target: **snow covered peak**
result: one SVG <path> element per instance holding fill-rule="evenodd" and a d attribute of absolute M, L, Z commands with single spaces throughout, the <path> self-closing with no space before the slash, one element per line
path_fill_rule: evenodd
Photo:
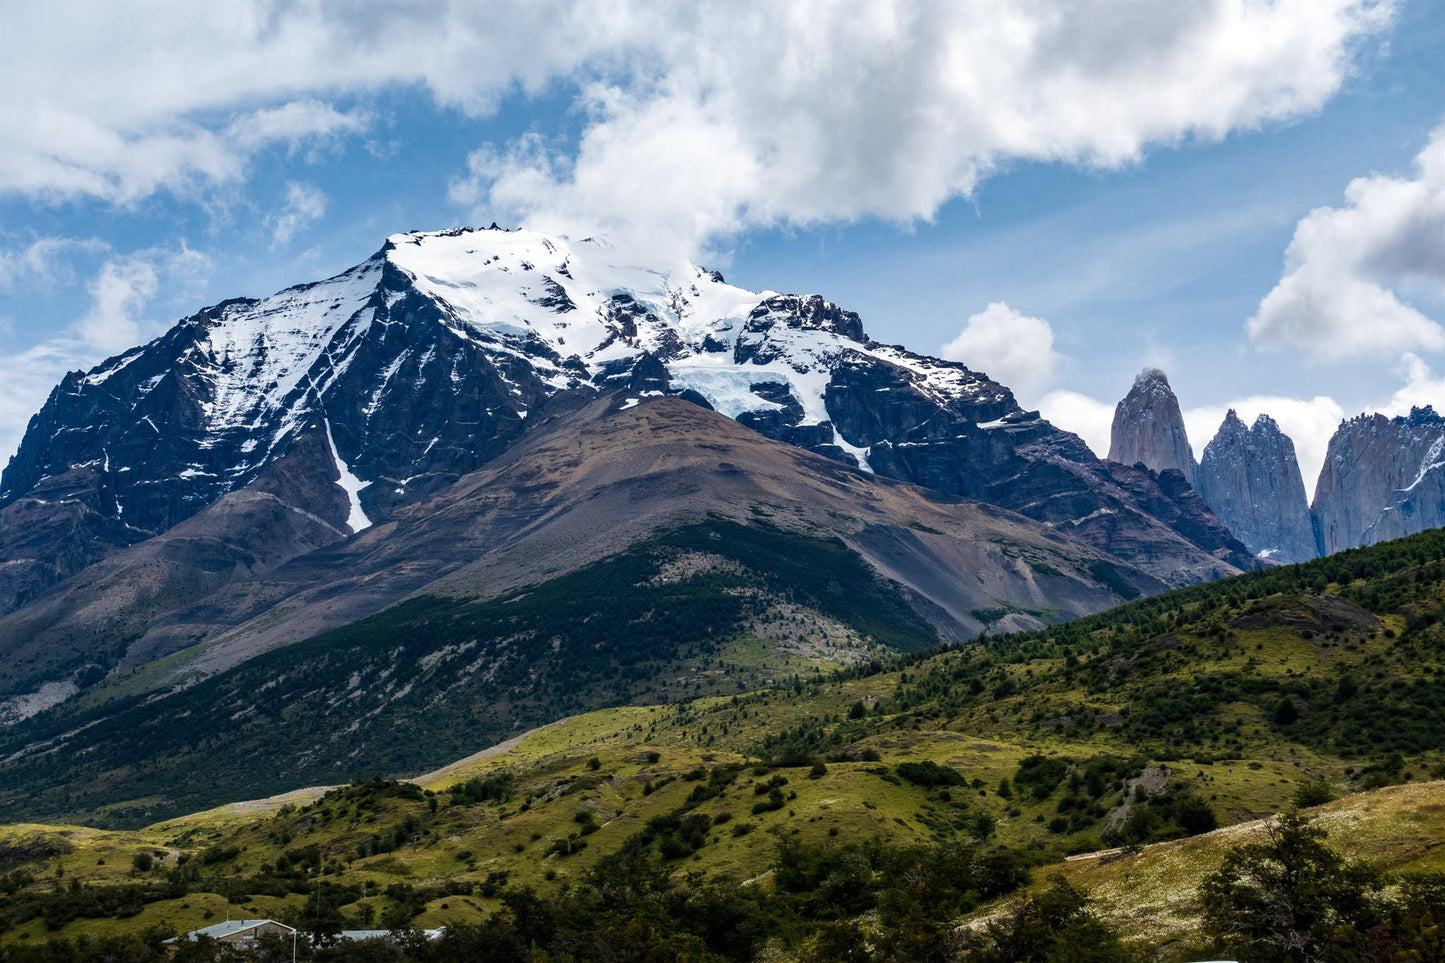
<path fill-rule="evenodd" d="M 640 351 L 674 354 L 679 346 L 700 350 L 710 339 L 729 343 L 756 306 L 774 293 L 754 293 L 725 283 L 720 276 L 684 261 L 665 269 L 622 262 L 614 245 L 591 238 L 580 240 L 528 230 L 460 230 L 392 235 L 383 251 L 387 259 L 409 275 L 417 289 L 450 307 L 455 323 L 477 337 L 515 346 L 539 342 L 560 359 L 575 358 L 593 372 Z"/>
<path fill-rule="evenodd" d="M 393 234 L 376 255 L 340 275 L 257 299 L 234 299 L 200 311 L 149 344 L 125 353 L 63 384 L 0 482 L 0 504 L 81 465 L 101 465 L 106 503 L 149 531 L 161 531 L 298 451 L 310 452 L 336 486 L 326 520 L 354 531 L 398 505 L 483 464 L 519 438 L 528 415 L 561 391 L 636 389 L 642 372 L 650 390 L 691 393 L 719 411 L 779 437 L 868 468 L 867 448 L 882 440 L 904 440 L 940 410 L 985 432 L 1016 430 L 1017 407 L 1009 390 L 962 366 L 869 341 L 858 316 L 822 298 L 743 289 L 692 263 L 638 264 L 608 238 L 575 239 L 536 231 L 495 229 Z"/>

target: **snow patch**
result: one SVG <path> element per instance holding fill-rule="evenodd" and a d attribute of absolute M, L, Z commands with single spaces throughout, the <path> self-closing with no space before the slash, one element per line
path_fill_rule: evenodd
<path fill-rule="evenodd" d="M 329 419 L 324 420 L 327 440 L 334 463 L 339 475 L 337 483 L 346 493 L 350 507 L 347 524 L 353 534 L 369 527 L 372 523 L 363 511 L 359 497 L 360 492 L 370 484 L 361 480 L 350 471 L 348 465 L 340 456 L 334 441 Z"/>
<path fill-rule="evenodd" d="M 1429 472 L 1445 465 L 1445 460 L 1441 460 L 1442 449 L 1445 449 L 1445 435 L 1438 438 L 1433 442 L 1422 460 L 1422 464 L 1416 477 L 1410 485 L 1400 490 L 1402 492 L 1409 492 L 1415 489 L 1424 479 Z"/>

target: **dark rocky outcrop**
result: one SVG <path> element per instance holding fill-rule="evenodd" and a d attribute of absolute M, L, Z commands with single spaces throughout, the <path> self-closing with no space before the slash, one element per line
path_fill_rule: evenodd
<path fill-rule="evenodd" d="M 1197 478 L 1197 489 L 1216 515 L 1255 554 L 1271 560 L 1288 563 L 1304 561 L 1318 556 L 1306 495 L 1293 443 L 1269 416 L 1262 414 L 1248 428 L 1231 409 L 1201 457 Z"/>
<path fill-rule="evenodd" d="M 1193 486 L 1196 481 L 1196 466 L 1177 399 L 1164 372 L 1149 367 L 1139 374 L 1127 395 L 1116 406 L 1112 427 L 1108 460 L 1126 465 L 1141 464 L 1157 472 L 1176 470 Z"/>

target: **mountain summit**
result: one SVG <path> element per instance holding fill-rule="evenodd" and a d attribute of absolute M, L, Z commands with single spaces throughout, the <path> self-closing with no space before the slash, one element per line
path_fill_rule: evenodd
<path fill-rule="evenodd" d="M 1412 409 L 1408 416 L 1361 415 L 1342 423 L 1331 438 L 1314 496 L 1313 509 L 1317 522 L 1321 548 L 1324 554 L 1371 544 L 1445 524 L 1445 420 L 1429 406 Z"/>
<path fill-rule="evenodd" d="M 1198 470 L 1198 486 L 1201 494 L 1228 528 L 1261 557 L 1288 563 L 1310 560 L 1318 555 L 1313 526 L 1294 446 L 1272 418 L 1262 413 L 1248 428 L 1231 408 L 1216 435 L 1205 448 Z"/>
<path fill-rule="evenodd" d="M 958 363 L 922 356 L 868 339 L 858 316 L 818 296 L 746 291 L 693 264 L 663 271 L 624 263 L 605 238 L 577 240 L 532 231 L 460 230 L 392 235 L 376 255 L 334 278 L 287 289 L 265 299 L 231 299 L 184 319 L 157 340 L 65 378 L 35 417 L 0 482 L 0 549 L 13 562 L 0 573 L 0 612 L 12 610 L 118 548 L 164 532 L 230 493 L 258 488 L 343 538 L 476 470 L 512 445 L 539 410 L 606 391 L 681 395 L 768 435 L 867 471 L 1012 508 L 1177 584 L 1229 574 L 1250 563 L 1247 554 L 1192 493 L 1170 490 L 1124 466 L 1105 466 L 1077 437 L 1020 408 L 1009 389 Z"/>
<path fill-rule="evenodd" d="M 1142 464 L 1157 472 L 1172 470 L 1179 471 L 1192 486 L 1196 484 L 1196 468 L 1178 401 L 1164 372 L 1154 368 L 1146 368 L 1137 376 L 1131 389 L 1115 408 L 1108 460 L 1129 465 Z"/>

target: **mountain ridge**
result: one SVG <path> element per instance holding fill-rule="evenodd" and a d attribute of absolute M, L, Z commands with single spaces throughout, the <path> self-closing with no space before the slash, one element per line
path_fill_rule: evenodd
<path fill-rule="evenodd" d="M 351 487 L 344 502 L 331 498 L 316 515 L 340 530 L 387 515 L 397 506 L 436 491 L 506 450 L 519 437 L 530 412 L 558 392 L 618 390 L 642 378 L 655 390 L 692 397 L 770 436 L 870 470 L 1001 505 L 1067 528 L 1176 584 L 1248 568 L 1248 554 L 1217 524 L 1185 546 L 1116 482 L 1078 438 L 1019 408 L 1008 389 L 963 366 L 868 340 L 858 316 L 819 297 L 744 291 L 693 265 L 668 273 L 609 263 L 607 247 L 593 238 L 575 243 L 532 231 L 462 230 L 393 235 L 376 255 L 346 272 L 261 299 L 231 299 L 183 320 L 157 339 L 64 380 L 47 400 L 0 479 L 0 548 L 11 561 L 0 575 L 0 612 L 17 608 L 111 551 L 155 535 L 252 481 L 287 452 L 307 452 L 311 474 L 331 475 Z M 1128 539 L 1093 521 L 1107 513 L 1128 516 Z M 1181 504 L 1182 510 L 1204 522 L 1208 509 Z"/>

